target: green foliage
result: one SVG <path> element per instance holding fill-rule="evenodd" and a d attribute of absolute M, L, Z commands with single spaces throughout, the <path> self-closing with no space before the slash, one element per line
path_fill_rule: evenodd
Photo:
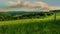
<path fill-rule="evenodd" d="M 14 14 L 10 14 L 7 12 L 0 12 L 0 21 L 1 21 L 14 20 L 22 19 L 26 19 L 39 18 L 49 16 L 53 15 L 53 12 L 25 12 L 27 13 L 23 12 L 21 12 L 26 14 L 20 15 L 22 13 L 18 14 L 20 13 L 18 12 Z M 14 12 L 13 11 L 13 13 L 14 13 Z"/>
<path fill-rule="evenodd" d="M 0 21 L 0 34 L 60 34 L 60 17 L 59 19 L 60 15 L 59 16 L 60 12 L 58 15 L 58 12 L 56 18 L 57 16 L 57 20 L 55 24 L 54 22 L 54 18 L 53 17 L 55 16 L 51 15 L 53 16 L 49 16 L 44 18 L 35 19 L 37 18 L 31 19 L 25 19 L 19 20 L 7 21 Z M 17 18 L 15 17 L 19 18 L 16 16 L 12 17 L 13 18 Z M 46 12 L 45 15 L 47 14 Z M 22 16 L 25 17 L 27 16 Z M 28 18 L 29 17 L 27 17 L 27 18 Z M 22 18 L 22 17 L 21 17 L 21 18 Z"/>
<path fill-rule="evenodd" d="M 60 34 L 60 27 L 59 26 L 60 26 L 59 21 L 57 21 L 57 23 L 54 23 L 54 20 L 52 19 L 52 17 L 46 18 L 46 19 L 39 20 L 39 19 L 26 19 L 26 20 L 15 20 L 15 21 L 7 21 L 6 23 L 4 20 L 3 22 L 0 22 L 3 23 L 4 25 L 2 25 L 0 24 L 0 34 Z M 49 18 L 51 18 L 49 19 Z M 48 19 L 48 20 L 47 20 Z"/>

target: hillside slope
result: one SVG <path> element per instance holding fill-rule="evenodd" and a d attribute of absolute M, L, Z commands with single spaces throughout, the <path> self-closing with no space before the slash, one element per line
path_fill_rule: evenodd
<path fill-rule="evenodd" d="M 54 15 L 48 17 L 37 19 L 25 19 L 19 20 L 7 21 L 0 21 L 0 34 L 60 34 L 60 22 L 59 24 L 60 20 L 60 19 L 57 19 L 56 23 L 54 23 Z M 58 12 L 57 15 L 58 16 Z M 57 17 L 57 18 L 58 18 L 59 17 Z"/>

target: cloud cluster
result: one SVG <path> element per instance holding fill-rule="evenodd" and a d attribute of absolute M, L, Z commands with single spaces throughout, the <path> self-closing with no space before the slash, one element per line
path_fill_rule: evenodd
<path fill-rule="evenodd" d="M 16 2 L 9 1 L 8 4 L 11 8 L 11 6 L 16 6 L 14 8 L 18 7 L 29 8 L 40 8 L 49 10 L 53 10 L 54 8 L 55 7 L 48 6 L 48 4 L 44 2 L 36 2 L 32 3 L 27 1 L 28 2 L 24 2 L 19 0 L 20 1 Z"/>
<path fill-rule="evenodd" d="M 8 6 L 14 6 L 18 4 L 19 3 L 15 2 L 9 1 L 8 4 Z"/>

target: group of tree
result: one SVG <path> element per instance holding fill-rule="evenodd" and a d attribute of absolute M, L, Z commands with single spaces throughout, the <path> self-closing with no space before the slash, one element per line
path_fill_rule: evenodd
<path fill-rule="evenodd" d="M 33 12 L 26 14 L 21 15 L 17 13 L 13 15 L 14 14 L 10 14 L 6 12 L 0 12 L 0 21 L 12 20 L 24 19 L 28 19 L 37 18 L 44 17 L 48 16 L 53 15 L 53 12 Z"/>

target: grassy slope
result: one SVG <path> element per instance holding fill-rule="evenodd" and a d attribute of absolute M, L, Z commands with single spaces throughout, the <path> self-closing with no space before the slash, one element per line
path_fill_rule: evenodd
<path fill-rule="evenodd" d="M 57 23 L 54 23 L 54 22 L 53 18 L 54 20 L 53 16 L 49 16 L 51 17 L 47 17 L 42 19 L 26 19 L 20 20 L 8 21 L 1 21 L 0 24 L 0 34 L 60 34 L 60 26 L 59 28 L 60 24 L 58 19 Z M 58 18 L 58 17 L 57 16 L 57 18 Z"/>
<path fill-rule="evenodd" d="M 36 19 L 38 18 L 33 19 L 35 18 L 31 19 L 24 19 L 18 20 L 6 21 L 0 21 L 0 25 L 6 25 L 13 24 L 17 24 L 24 23 L 22 24 L 26 23 L 33 22 L 38 22 L 45 21 L 43 22 L 47 21 L 51 21 L 55 18 L 52 18 L 55 16 L 48 16 L 50 17 L 40 18 Z"/>
<path fill-rule="evenodd" d="M 56 15 L 57 20 L 60 19 L 60 12 L 57 12 L 56 14 L 57 16 Z"/>

